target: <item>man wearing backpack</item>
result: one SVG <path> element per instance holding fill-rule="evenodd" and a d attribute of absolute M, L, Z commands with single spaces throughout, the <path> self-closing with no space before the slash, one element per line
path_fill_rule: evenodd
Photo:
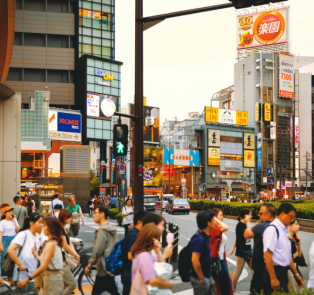
<path fill-rule="evenodd" d="M 128 295 L 130 294 L 131 286 L 131 274 L 132 262 L 131 249 L 137 238 L 138 234 L 142 227 L 143 223 L 142 221 L 144 217 L 147 213 L 147 211 L 142 210 L 138 210 L 134 215 L 134 217 L 133 222 L 134 226 L 129 232 L 124 242 L 123 253 L 124 272 L 121 276 L 122 283 L 124 287 L 123 288 L 123 295 Z"/>
<path fill-rule="evenodd" d="M 295 266 L 292 255 L 291 247 L 291 243 L 287 234 L 289 228 L 288 227 L 295 218 L 296 210 L 291 203 L 282 203 L 277 212 L 277 217 L 265 230 L 263 234 L 263 249 L 266 268 L 264 270 L 264 274 L 265 294 L 271 294 L 273 290 L 280 291 L 282 288 L 285 293 L 288 293 L 288 277 L 287 270 L 290 268 L 299 287 L 304 286 L 304 281 L 298 272 Z"/>
<path fill-rule="evenodd" d="M 269 225 L 276 217 L 276 209 L 273 204 L 265 203 L 260 207 L 259 214 L 260 222 L 255 224 L 250 228 L 247 228 L 244 232 L 244 238 L 248 240 L 254 238 L 254 248 L 253 253 L 252 268 L 254 271 L 253 278 L 252 276 L 250 291 L 252 295 L 256 293 L 260 294 L 263 289 L 265 289 L 264 283 L 262 279 L 263 277 L 264 269 L 265 265 L 264 261 L 263 244 L 263 233 Z"/>
<path fill-rule="evenodd" d="M 199 229 L 196 233 L 191 239 L 189 244 L 189 248 L 191 255 L 191 266 L 190 281 L 193 288 L 194 295 L 216 295 L 216 290 L 215 283 L 211 275 L 211 255 L 209 241 L 209 232 L 214 229 L 215 225 L 213 218 L 216 214 L 210 210 L 206 210 L 198 213 L 197 218 L 197 224 Z"/>
<path fill-rule="evenodd" d="M 98 206 L 95 210 L 93 217 L 94 218 L 94 222 L 100 225 L 100 227 L 95 233 L 95 245 L 90 259 L 87 267 L 85 268 L 84 273 L 88 276 L 93 265 L 96 263 L 97 269 L 97 274 L 95 283 L 93 287 L 92 295 L 98 295 L 105 291 L 109 292 L 112 295 L 119 295 L 117 288 L 115 283 L 114 276 L 109 275 L 106 271 L 105 262 L 105 257 L 109 255 L 113 247 L 118 240 L 117 232 L 115 227 L 110 224 L 107 220 L 109 214 L 109 210 L 103 206 Z"/>
<path fill-rule="evenodd" d="M 77 237 L 79 233 L 80 224 L 80 216 L 82 219 L 82 223 L 83 227 L 85 225 L 84 221 L 84 217 L 80 205 L 78 205 L 76 204 L 74 196 L 70 196 L 68 199 L 69 205 L 67 208 L 72 214 L 72 219 L 69 232 L 69 236 L 72 237 Z"/>

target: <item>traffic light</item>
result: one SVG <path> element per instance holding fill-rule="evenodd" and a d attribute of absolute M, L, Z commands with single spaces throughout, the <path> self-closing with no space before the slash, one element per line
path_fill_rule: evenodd
<path fill-rule="evenodd" d="M 128 145 L 128 126 L 124 124 L 118 124 L 114 125 L 113 147 L 113 152 L 115 156 L 123 156 L 127 155 Z"/>
<path fill-rule="evenodd" d="M 247 8 L 253 6 L 251 5 L 255 6 L 264 5 L 272 3 L 275 3 L 287 1 L 289 0 L 228 0 L 233 3 L 233 5 L 236 9 Z"/>

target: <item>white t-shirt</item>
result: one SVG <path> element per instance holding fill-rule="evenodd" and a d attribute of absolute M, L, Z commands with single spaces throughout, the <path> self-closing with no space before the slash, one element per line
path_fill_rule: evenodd
<path fill-rule="evenodd" d="M 38 266 L 38 262 L 36 258 L 33 256 L 32 252 L 32 248 L 36 246 L 37 250 L 38 250 L 40 246 L 39 239 L 35 236 L 28 230 L 26 230 L 17 234 L 17 236 L 13 239 L 12 243 L 14 243 L 20 246 L 15 251 L 17 255 L 18 255 L 20 248 L 20 247 L 24 246 L 23 247 L 19 256 L 19 258 L 20 262 L 28 268 L 28 274 L 30 275 L 35 272 Z M 18 267 L 15 263 L 13 274 L 13 281 L 17 281 L 17 269 Z M 22 280 L 27 277 L 27 272 L 25 271 L 21 271 L 19 276 L 19 280 Z M 26 239 L 25 241 L 25 235 L 27 234 Z"/>
<path fill-rule="evenodd" d="M 224 258 L 225 247 L 227 242 L 227 238 L 228 239 L 225 233 L 222 233 L 222 240 L 220 244 L 219 252 L 220 260 L 223 260 Z"/>
<path fill-rule="evenodd" d="M 0 232 L 2 232 L 2 236 L 8 236 L 13 237 L 11 236 L 16 236 L 16 229 L 15 224 L 17 224 L 16 219 L 14 219 L 15 221 L 12 220 L 8 221 L 4 219 L 0 222 Z"/>
<path fill-rule="evenodd" d="M 131 215 L 125 216 L 123 218 L 123 225 L 127 224 L 131 224 L 133 221 L 134 216 L 132 213 Z M 125 214 L 129 214 L 127 213 L 133 212 L 133 208 L 131 205 L 130 207 L 124 206 L 122 210 L 122 214 L 124 215 Z"/>

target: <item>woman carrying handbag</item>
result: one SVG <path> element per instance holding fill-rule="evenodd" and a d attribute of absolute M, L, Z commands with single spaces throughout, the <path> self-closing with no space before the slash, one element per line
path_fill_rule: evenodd
<path fill-rule="evenodd" d="M 226 259 L 225 248 L 227 241 L 227 237 L 225 233 L 229 228 L 224 222 L 223 224 L 224 213 L 222 209 L 213 208 L 215 215 L 214 220 L 216 224 L 215 228 L 209 233 L 210 239 L 210 246 L 212 261 L 212 275 L 215 282 L 217 295 L 231 295 L 233 294 L 231 286 L 231 282 L 229 274 L 228 267 Z M 215 264 L 213 267 L 213 262 Z"/>
<path fill-rule="evenodd" d="M 155 250 L 156 254 L 160 252 L 161 246 L 160 241 L 161 231 L 155 225 L 151 224 L 146 224 L 141 230 L 138 235 L 137 239 L 135 243 L 131 249 L 131 255 L 133 258 L 131 274 L 132 285 L 130 295 L 148 295 L 147 284 L 160 289 L 170 289 L 173 293 L 173 284 L 158 277 L 154 268 L 154 262 L 158 262 L 158 259 L 152 256 L 150 253 L 151 250 Z"/>
<path fill-rule="evenodd" d="M 238 223 L 236 227 L 236 237 L 232 249 L 228 253 L 228 255 L 232 255 L 236 247 L 236 254 L 235 252 L 236 260 L 236 266 L 233 277 L 233 293 L 236 289 L 236 285 L 246 262 L 253 274 L 252 266 L 251 268 L 252 262 L 252 257 L 251 240 L 246 240 L 244 237 L 244 233 L 245 229 L 250 228 L 250 222 L 252 218 L 252 211 L 247 208 L 242 208 L 238 217 L 237 216 Z"/>

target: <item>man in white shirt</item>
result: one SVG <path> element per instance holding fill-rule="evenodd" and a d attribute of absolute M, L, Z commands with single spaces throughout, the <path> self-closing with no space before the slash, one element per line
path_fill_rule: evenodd
<path fill-rule="evenodd" d="M 59 199 L 59 195 L 57 194 L 54 195 L 54 199 L 55 200 L 51 201 L 49 211 L 49 212 L 52 216 L 54 211 L 53 210 L 55 205 L 60 204 L 62 207 L 63 210 L 64 208 L 63 202 Z"/>
<path fill-rule="evenodd" d="M 289 229 L 288 227 L 295 218 L 296 210 L 290 203 L 282 203 L 277 212 L 277 217 L 265 230 L 263 234 L 263 249 L 266 268 L 265 268 L 264 272 L 265 294 L 271 294 L 273 290 L 280 291 L 282 288 L 284 292 L 288 293 L 288 279 L 287 270 L 290 268 L 298 285 L 304 285 L 304 281 L 296 269 L 292 256 L 291 243 L 287 234 Z"/>

